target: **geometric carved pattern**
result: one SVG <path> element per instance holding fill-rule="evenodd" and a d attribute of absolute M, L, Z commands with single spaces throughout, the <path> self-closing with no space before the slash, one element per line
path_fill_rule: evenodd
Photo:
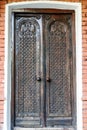
<path fill-rule="evenodd" d="M 69 51 L 69 37 L 68 26 L 63 22 L 56 20 L 55 21 L 50 23 L 48 31 L 48 41 L 47 48 L 49 48 L 49 74 L 51 81 L 49 85 L 50 89 L 49 87 L 49 110 L 49 116 L 51 115 L 59 117 L 67 117 L 71 116 L 71 93 L 70 86 L 71 88 L 70 79 L 70 68 Z"/>
<path fill-rule="evenodd" d="M 71 78 L 72 64 L 72 42 L 71 21 L 71 16 L 70 14 L 66 15 L 60 14 L 62 15 L 52 14 L 26 14 L 26 18 L 25 16 L 20 14 L 15 17 L 15 125 L 23 127 L 22 126 L 26 127 L 26 123 L 28 128 L 29 127 L 37 127 L 50 126 L 55 127 L 62 124 L 65 125 L 71 125 L 72 115 L 72 85 L 71 81 L 72 77 Z M 46 78 L 48 78 L 48 82 L 47 80 Z"/>
<path fill-rule="evenodd" d="M 15 70 L 16 70 L 15 74 L 16 80 L 16 97 L 15 101 L 16 105 L 15 107 L 16 111 L 16 117 L 23 117 L 35 116 L 39 116 L 40 110 L 40 83 L 37 83 L 36 80 L 36 74 L 40 73 L 36 71 L 38 71 L 37 64 L 41 63 L 40 62 L 40 55 L 39 51 L 40 41 L 36 41 L 40 39 L 37 37 L 40 37 L 39 26 L 37 22 L 34 18 L 26 18 L 22 17 L 24 18 L 18 18 L 20 19 L 16 20 L 16 24 L 15 41 L 16 45 L 15 46 L 15 54 L 16 66 Z M 36 51 L 38 50 L 38 52 Z M 38 49 L 37 48 L 38 46 Z"/>

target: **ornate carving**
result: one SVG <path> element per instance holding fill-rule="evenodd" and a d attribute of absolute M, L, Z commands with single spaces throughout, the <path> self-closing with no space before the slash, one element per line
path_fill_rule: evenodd
<path fill-rule="evenodd" d="M 72 121 L 71 122 L 72 114 L 72 95 L 71 91 L 72 87 L 71 82 L 71 75 L 72 67 L 71 63 L 72 53 L 72 42 L 71 23 L 70 21 L 71 19 L 69 15 L 62 15 L 61 13 L 61 16 L 56 14 L 43 14 L 35 16 L 35 14 L 34 13 L 34 17 L 28 14 L 27 17 L 17 17 L 16 15 L 15 29 L 16 27 L 15 36 L 15 89 L 15 111 L 16 115 L 15 122 L 16 126 L 18 121 L 18 125 L 22 126 L 24 124 L 26 124 L 26 119 L 28 124 L 28 125 L 33 127 L 38 124 L 40 125 L 40 123 L 44 124 L 46 118 L 47 127 L 48 126 L 57 126 L 64 123 L 64 125 L 68 124 L 71 125 Z M 68 118 L 65 122 L 62 117 L 66 118 L 67 117 Z M 61 124 L 61 120 L 58 120 L 60 116 L 63 122 Z M 34 119 L 35 118 L 36 123 L 34 126 Z M 43 110 L 43 106 L 47 111 Z M 23 124 L 21 125 L 21 121 L 23 121 Z M 44 43 L 44 39 L 46 43 L 45 45 Z M 45 55 L 45 51 L 46 49 L 46 53 Z M 43 61 L 43 57 L 45 58 Z M 41 66 L 42 64 L 42 68 L 41 70 Z M 31 124 L 29 124 L 30 122 L 31 120 Z M 46 67 L 45 65 L 46 62 Z M 46 71 L 46 76 L 45 74 Z M 47 101 L 44 100 L 46 99 Z"/>
<path fill-rule="evenodd" d="M 48 20 L 51 18 L 51 15 L 45 15 L 45 19 Z"/>
<path fill-rule="evenodd" d="M 16 117 L 22 117 L 33 116 L 38 115 L 39 117 L 40 109 L 40 83 L 37 83 L 36 80 L 36 75 L 39 74 L 40 70 L 40 49 L 39 51 L 40 47 L 40 28 L 38 22 L 33 18 L 21 18 L 17 20 L 16 21 L 16 25 L 15 40 L 16 46 L 15 44 L 16 50 L 15 48 L 16 57 L 15 55 L 16 65 L 16 75 L 15 73 L 16 81 L 16 100 L 15 98 L 16 104 L 15 110 L 16 114 Z M 39 65 L 39 68 L 36 67 Z"/>
<path fill-rule="evenodd" d="M 70 68 L 69 53 L 68 48 L 69 50 L 69 36 L 70 30 L 68 29 L 68 25 L 60 21 L 56 20 L 52 22 L 51 22 L 48 28 L 49 28 L 48 35 L 48 41 L 47 48 L 49 48 L 49 69 L 50 79 L 52 79 L 51 83 L 50 81 L 49 98 L 49 114 L 52 114 L 56 116 L 71 116 L 71 101 L 70 80 Z"/>

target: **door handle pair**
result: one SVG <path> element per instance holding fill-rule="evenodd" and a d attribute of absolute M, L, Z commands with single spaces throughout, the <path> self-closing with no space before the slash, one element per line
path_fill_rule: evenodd
<path fill-rule="evenodd" d="M 46 80 L 48 82 L 50 82 L 51 81 L 49 77 L 47 77 Z M 41 81 L 41 77 L 37 77 L 37 81 Z"/>

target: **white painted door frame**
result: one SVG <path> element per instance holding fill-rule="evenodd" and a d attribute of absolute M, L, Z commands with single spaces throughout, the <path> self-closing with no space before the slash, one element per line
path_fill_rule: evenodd
<path fill-rule="evenodd" d="M 12 13 L 13 13 L 15 9 L 30 8 L 35 8 L 40 9 L 38 8 L 49 9 L 55 9 L 70 10 L 74 10 L 75 12 L 75 23 L 76 41 L 76 102 L 77 102 L 76 106 L 77 116 L 76 114 L 77 120 L 77 130 L 82 130 L 82 20 L 81 7 L 81 3 L 67 2 L 48 1 L 47 1 L 32 1 L 28 2 L 19 2 L 8 4 L 6 5 L 5 22 L 5 67 L 4 65 L 5 73 L 5 95 L 4 112 L 4 126 L 3 130 L 11 130 L 11 43 L 14 41 L 11 41 L 12 33 L 11 25 L 12 17 Z"/>

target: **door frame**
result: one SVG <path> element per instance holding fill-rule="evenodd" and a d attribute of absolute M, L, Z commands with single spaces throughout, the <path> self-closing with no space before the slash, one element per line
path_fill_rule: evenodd
<path fill-rule="evenodd" d="M 77 122 L 77 126 L 76 124 L 77 130 L 82 130 L 82 38 L 81 15 L 81 4 L 79 3 L 70 2 L 66 2 L 48 1 L 32 1 L 30 2 L 21 2 L 9 4 L 6 5 L 5 22 L 5 95 L 4 112 L 4 130 L 11 130 L 11 63 L 12 51 L 11 44 L 13 43 L 12 39 L 13 39 L 12 31 L 11 27 L 12 28 L 11 24 L 12 20 L 12 15 L 15 9 L 20 9 L 18 10 L 25 8 L 35 8 L 40 9 L 38 8 L 47 9 L 55 9 L 70 10 L 74 10 L 75 12 L 75 22 L 76 40 L 76 80 L 76 108 L 77 114 L 76 112 Z"/>
<path fill-rule="evenodd" d="M 55 15 L 55 14 L 59 16 L 60 15 L 70 15 L 72 20 L 70 20 L 72 24 L 71 28 L 72 32 L 71 30 L 72 36 L 72 57 L 71 55 L 72 62 L 71 69 L 72 67 L 71 71 L 72 75 L 70 79 L 71 83 L 71 87 L 70 87 L 72 92 L 71 96 L 72 98 L 72 102 L 71 109 L 72 115 L 71 117 L 65 117 L 63 118 L 59 117 L 59 123 L 58 124 L 62 123 L 61 122 L 61 120 L 65 122 L 67 122 L 68 120 L 69 123 L 72 122 L 72 125 L 73 129 L 76 125 L 76 116 L 75 118 L 76 112 L 76 96 L 75 92 L 76 86 L 76 78 L 75 80 L 76 74 L 76 65 L 75 67 L 76 63 L 75 64 L 76 59 L 75 58 L 76 56 L 75 51 L 76 53 L 75 46 L 76 46 L 75 41 L 75 12 L 72 10 L 64 10 L 46 9 L 48 10 L 44 9 L 25 9 L 26 12 L 18 12 L 18 10 L 14 10 L 15 12 L 13 13 L 12 22 L 13 20 L 12 27 L 12 35 L 14 36 L 12 40 L 13 40 L 12 47 L 12 51 L 11 62 L 12 60 L 11 66 L 12 70 L 11 75 L 11 80 L 12 84 L 11 89 L 12 90 L 11 93 L 11 124 L 12 128 L 16 127 L 18 126 L 14 126 L 15 124 L 15 114 L 13 113 L 17 113 L 15 111 L 15 93 L 16 95 L 15 90 L 15 62 L 16 64 L 15 58 L 16 54 L 15 56 L 15 32 L 14 28 L 16 28 L 15 26 L 15 22 L 16 16 L 22 17 L 27 16 L 27 17 L 32 15 L 33 14 L 34 16 L 43 15 L 43 16 L 47 14 L 48 15 Z M 42 87 L 41 92 L 42 94 L 40 95 L 41 99 L 41 104 L 40 102 L 41 106 L 40 107 L 41 113 L 40 117 L 41 121 L 41 125 L 43 124 L 45 127 L 46 123 L 47 112 L 46 110 L 47 108 L 44 103 L 45 103 L 44 100 L 43 96 L 44 98 L 46 94 L 45 92 L 44 94 L 44 85 L 45 85 L 43 81 L 44 79 L 45 81 L 44 76 L 42 76 L 43 80 L 41 81 Z M 44 68 L 46 62 L 46 66 L 47 68 L 47 64 L 46 57 L 43 55 L 47 55 L 47 53 L 45 54 L 42 48 L 46 47 L 47 45 L 46 46 L 47 42 L 45 38 L 44 41 L 45 39 L 45 44 L 43 44 L 43 36 L 42 32 L 47 33 L 43 31 L 41 31 L 41 51 L 42 49 L 41 54 L 41 64 L 43 63 L 44 65 L 41 65 L 41 73 L 43 73 L 40 75 L 43 75 L 45 74 L 46 77 L 46 72 L 43 70 L 45 70 Z M 56 122 L 58 121 L 58 118 L 56 118 L 54 117 L 53 121 Z M 66 125 L 67 129 L 71 126 L 69 126 Z M 51 114 L 50 117 L 49 117 L 52 122 Z M 72 116 L 72 121 L 70 119 Z M 44 26 L 44 24 L 42 24 L 43 26 Z M 43 28 L 45 27 L 43 27 L 41 27 Z M 48 120 L 47 122 L 49 122 Z M 30 14 L 27 14 L 28 13 Z M 42 58 L 43 57 L 45 58 Z M 48 89 L 47 90 L 48 92 Z M 46 102 L 47 104 L 47 101 Z"/>

